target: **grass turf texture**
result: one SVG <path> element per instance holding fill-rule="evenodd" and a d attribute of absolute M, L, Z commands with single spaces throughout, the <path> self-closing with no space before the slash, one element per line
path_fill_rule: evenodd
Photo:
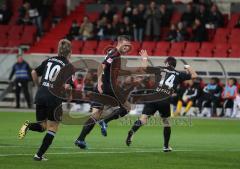
<path fill-rule="evenodd" d="M 52 146 L 47 153 L 49 161 L 45 162 L 36 162 L 31 159 L 38 148 L 44 135 L 39 133 L 29 132 L 24 140 L 18 140 L 17 136 L 19 128 L 26 119 L 34 121 L 34 113 L 14 113 L 0 112 L 0 169 L 19 169 L 46 168 L 57 169 L 61 168 L 70 169 L 82 168 L 93 169 L 157 169 L 161 168 L 164 169 L 236 169 L 240 168 L 239 160 L 240 154 L 240 121 L 236 120 L 210 120 L 192 119 L 192 126 L 185 125 L 181 126 L 173 126 L 172 131 L 171 144 L 175 151 L 170 153 L 165 153 L 161 152 L 163 142 L 161 126 L 146 126 L 140 129 L 138 133 L 135 135 L 133 143 L 131 147 L 125 147 L 125 141 L 126 135 L 130 125 L 117 121 L 110 123 L 107 138 L 102 137 L 98 125 L 92 132 L 87 139 L 89 150 L 80 150 L 72 144 L 82 128 L 81 126 L 71 126 L 61 125 L 60 129 L 56 137 Z M 133 122 L 137 117 L 132 117 Z M 186 118 L 184 123 L 186 125 Z"/>

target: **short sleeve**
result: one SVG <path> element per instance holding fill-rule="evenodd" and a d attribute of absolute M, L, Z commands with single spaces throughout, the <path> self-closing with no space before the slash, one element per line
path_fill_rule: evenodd
<path fill-rule="evenodd" d="M 48 59 L 44 61 L 40 64 L 42 65 L 40 65 L 36 68 L 35 69 L 36 72 L 38 76 L 42 76 L 42 75 L 47 64 Z"/>
<path fill-rule="evenodd" d="M 101 63 L 104 64 L 111 64 L 113 61 L 113 57 L 110 57 L 112 56 L 108 54 L 105 58 L 103 62 Z"/>
<path fill-rule="evenodd" d="M 190 80 L 191 78 L 191 74 L 186 73 L 182 72 L 180 72 L 179 79 L 180 77 L 180 82 L 187 81 L 185 80 Z"/>

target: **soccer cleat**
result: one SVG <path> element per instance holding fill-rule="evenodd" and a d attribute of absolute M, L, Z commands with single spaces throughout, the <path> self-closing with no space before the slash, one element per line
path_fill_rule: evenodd
<path fill-rule="evenodd" d="M 101 128 L 101 133 L 105 138 L 107 135 L 107 129 L 108 125 L 103 121 L 105 120 L 101 120 L 100 122 L 99 120 L 99 124 Z"/>
<path fill-rule="evenodd" d="M 40 157 L 36 154 L 35 153 L 33 160 L 38 161 L 47 161 L 48 159 L 42 156 L 43 157 Z"/>
<path fill-rule="evenodd" d="M 87 149 L 87 145 L 85 141 L 76 140 L 75 143 L 75 145 L 82 149 Z"/>
<path fill-rule="evenodd" d="M 129 131 L 128 134 L 126 141 L 126 145 L 129 146 L 131 145 L 133 137 L 134 132 L 133 131 Z"/>
<path fill-rule="evenodd" d="M 24 124 L 22 126 L 19 131 L 19 139 L 23 139 L 27 133 L 29 124 L 29 122 L 27 119 Z"/>
<path fill-rule="evenodd" d="M 170 147 L 163 147 L 163 152 L 171 152 L 172 150 L 172 148 Z"/>

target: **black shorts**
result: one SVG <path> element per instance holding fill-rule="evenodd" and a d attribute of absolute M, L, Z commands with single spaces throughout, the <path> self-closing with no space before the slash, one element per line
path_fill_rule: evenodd
<path fill-rule="evenodd" d="M 47 120 L 54 121 L 59 121 L 61 120 L 62 112 L 62 100 L 46 92 L 41 92 L 43 91 L 39 90 L 36 95 L 35 101 L 36 105 L 36 120 L 39 122 Z"/>
<path fill-rule="evenodd" d="M 159 111 L 159 115 L 160 114 L 162 118 L 166 118 L 170 117 L 171 114 L 170 103 L 168 102 L 161 101 L 159 102 L 146 103 L 143 110 L 142 114 L 144 114 L 150 116 L 154 115 L 157 112 L 155 111 Z"/>
<path fill-rule="evenodd" d="M 103 94 L 110 96 L 116 99 L 117 101 L 118 99 L 115 95 L 111 88 L 109 87 L 104 87 L 103 92 Z M 103 109 L 104 107 L 104 105 L 98 102 L 93 102 L 92 100 L 91 105 L 92 108 Z M 97 90 L 97 86 L 94 90 L 94 92 L 99 93 L 98 88 Z"/>
<path fill-rule="evenodd" d="M 123 107 L 122 104 L 122 102 L 124 102 L 124 96 L 120 95 L 124 92 L 121 92 L 120 90 L 119 94 L 118 98 L 115 94 L 115 93 L 110 85 L 106 85 L 102 87 L 103 89 L 103 94 L 106 95 L 110 96 L 114 98 L 115 98 L 118 103 L 119 106 L 122 107 Z M 91 106 L 92 108 L 103 109 L 104 107 L 104 105 L 100 103 L 96 102 L 91 101 L 93 102 L 91 102 Z M 94 89 L 94 92 L 99 93 L 98 89 L 97 88 L 96 86 Z M 119 89 L 121 90 L 123 89 Z M 120 101 L 121 99 L 122 101 Z"/>

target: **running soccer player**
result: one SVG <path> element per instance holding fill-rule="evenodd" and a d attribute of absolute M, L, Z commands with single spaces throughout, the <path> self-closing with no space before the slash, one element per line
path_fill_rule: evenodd
<path fill-rule="evenodd" d="M 121 55 L 125 54 L 130 51 L 131 47 L 131 44 L 128 37 L 123 35 L 118 37 L 116 47 L 111 50 L 107 53 L 107 55 L 101 65 L 99 66 L 98 71 L 98 82 L 96 92 L 114 97 L 118 100 L 112 87 L 117 84 L 117 79 L 117 75 L 120 69 L 121 63 Z M 111 121 L 112 120 L 117 119 L 124 116 L 128 113 L 128 111 L 120 101 L 119 102 L 120 108 L 117 109 L 109 116 L 103 121 L 99 121 L 104 107 L 103 105 L 95 102 L 92 103 L 92 112 L 91 116 L 85 123 L 81 132 L 79 136 L 75 142 L 76 143 L 74 144 L 82 149 L 86 149 L 87 145 L 85 141 L 86 136 L 89 134 L 97 122 L 99 123 L 101 127 L 102 135 L 107 136 L 106 127 L 107 127 L 107 123 Z M 112 79 L 110 70 L 115 71 L 111 74 L 115 76 L 116 76 L 116 77 Z M 110 67 L 113 66 L 112 68 Z"/>
<path fill-rule="evenodd" d="M 172 147 L 169 147 L 169 143 L 171 132 L 171 128 L 169 120 L 171 113 L 170 107 L 170 103 L 169 99 L 165 99 L 146 103 L 141 116 L 134 124 L 128 134 L 126 141 L 127 147 L 128 145 L 129 147 L 132 142 L 133 135 L 137 132 L 140 127 L 147 123 L 148 117 L 154 115 L 156 111 L 159 111 L 160 115 L 161 115 L 163 124 L 163 128 L 164 144 L 163 151 L 166 152 L 172 151 Z M 186 68 L 187 73 L 177 71 L 175 69 L 177 62 L 175 58 L 173 57 L 168 57 L 165 61 L 165 67 L 159 67 L 153 68 L 161 72 L 161 79 L 158 86 L 156 88 L 156 92 L 161 91 L 163 88 L 165 92 L 170 93 L 176 89 L 178 85 L 179 84 L 186 80 L 195 79 L 197 76 L 196 72 L 188 65 L 185 65 L 185 70 Z M 147 58 L 147 53 L 144 53 L 145 57 Z"/>
<path fill-rule="evenodd" d="M 53 83 L 61 69 L 66 65 L 69 64 L 69 60 L 72 52 L 71 49 L 71 42 L 65 39 L 59 41 L 58 48 L 58 56 L 49 58 L 42 62 L 37 68 L 32 71 L 32 77 L 35 84 L 39 87 L 35 97 L 36 109 L 36 121 L 38 122 L 32 123 L 26 121 L 21 128 L 19 132 L 19 139 L 23 139 L 29 130 L 37 132 L 43 132 L 47 130 L 47 132 L 43 139 L 42 143 L 39 149 L 35 155 L 33 159 L 37 161 L 47 160 L 43 155 L 47 150 L 50 146 L 53 140 L 58 129 L 59 123 L 55 118 L 54 114 L 57 110 L 59 114 L 61 112 L 62 100 L 56 96 L 52 94 L 49 90 L 49 88 L 54 88 Z M 42 76 L 41 82 L 39 84 L 38 77 Z M 68 85 L 66 83 L 65 87 L 66 89 Z"/>

